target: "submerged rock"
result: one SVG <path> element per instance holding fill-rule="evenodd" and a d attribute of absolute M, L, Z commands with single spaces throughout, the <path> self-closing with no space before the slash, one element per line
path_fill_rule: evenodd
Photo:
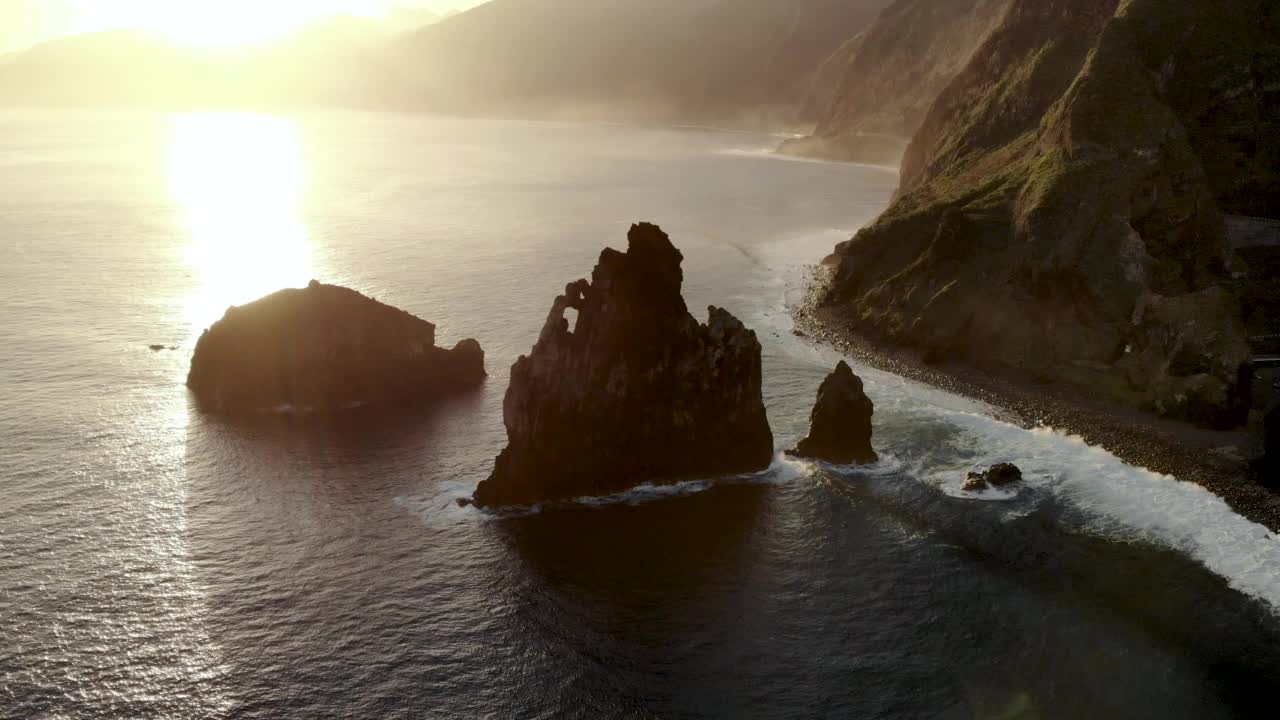
<path fill-rule="evenodd" d="M 773 440 L 761 394 L 761 347 L 755 334 L 725 310 L 711 307 L 707 324 L 700 325 L 689 312 L 682 296 L 682 255 L 659 227 L 643 223 L 630 228 L 627 253 L 604 249 L 590 281 L 572 282 L 555 302 L 533 350 L 514 364 L 503 408 L 509 443 L 497 459 L 492 475 L 478 486 L 474 500 L 478 506 L 502 506 L 613 493 L 642 484 L 763 470 L 772 462 Z M 577 313 L 576 327 L 564 315 L 571 309 Z"/>
<path fill-rule="evenodd" d="M 980 491 L 985 490 L 989 487 L 1002 487 L 1022 480 L 1022 471 L 1013 464 L 1002 463 L 993 466 L 983 473 L 970 472 L 962 489 L 966 491 Z"/>
<path fill-rule="evenodd" d="M 871 445 L 874 404 L 863 391 L 863 382 L 843 359 L 820 386 L 816 404 L 811 414 L 811 426 L 808 436 L 793 449 L 788 451 L 789 455 L 825 460 L 837 464 L 863 464 L 875 462 L 879 459 Z"/>
<path fill-rule="evenodd" d="M 485 376 L 483 350 L 475 340 L 465 340 L 451 350 L 435 347 L 435 325 L 347 288 L 313 282 L 305 289 L 286 289 L 240 307 L 231 307 L 220 321 L 204 332 L 195 349 L 187 385 L 209 409 L 222 412 L 247 412 L 286 405 L 301 409 L 332 410 L 359 406 L 410 407 L 450 392 L 481 383 Z"/>

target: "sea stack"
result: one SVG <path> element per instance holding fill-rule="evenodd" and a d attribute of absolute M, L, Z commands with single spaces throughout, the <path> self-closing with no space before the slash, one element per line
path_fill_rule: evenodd
<path fill-rule="evenodd" d="M 769 467 L 774 447 L 761 392 L 761 347 L 755 334 L 724 309 L 710 307 L 708 323 L 700 325 L 688 310 L 681 294 L 683 257 L 660 227 L 645 223 L 630 228 L 627 252 L 604 249 L 590 279 L 572 282 L 555 302 L 532 352 L 515 362 L 503 408 L 509 443 L 498 457 L 492 475 L 478 486 L 473 502 L 482 507 L 522 505 L 543 501 L 609 494 L 643 484 L 757 471 Z M 577 313 L 576 326 L 564 316 L 570 308 Z"/>
<path fill-rule="evenodd" d="M 484 353 L 476 340 L 465 340 L 451 350 L 435 347 L 435 326 L 406 312 L 367 297 L 351 289 L 312 281 L 306 289 L 285 289 L 248 304 L 228 309 L 223 318 L 203 333 L 195 349 L 187 385 L 205 407 L 216 412 L 243 413 L 289 405 L 301 411 L 333 411 L 363 406 L 410 408 L 457 390 L 475 386 L 485 380 Z"/>
<path fill-rule="evenodd" d="M 789 455 L 823 460 L 837 464 L 866 464 L 875 462 L 879 459 L 872 447 L 872 417 L 874 413 L 874 404 L 864 392 L 862 381 L 843 359 L 820 386 L 815 406 L 811 414 L 810 433 L 794 449 L 787 451 Z"/>

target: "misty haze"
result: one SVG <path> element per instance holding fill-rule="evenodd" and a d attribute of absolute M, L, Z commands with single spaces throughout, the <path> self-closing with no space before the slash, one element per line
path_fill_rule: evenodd
<path fill-rule="evenodd" d="M 0 718 L 1271 718 L 1280 664 L 1280 5 L 1268 0 L 283 0 L 0 0 L 0 330 L 0 484 Z"/>

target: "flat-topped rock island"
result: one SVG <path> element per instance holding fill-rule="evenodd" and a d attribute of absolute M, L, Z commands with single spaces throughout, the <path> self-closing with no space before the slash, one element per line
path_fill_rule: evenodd
<path fill-rule="evenodd" d="M 434 346 L 436 326 L 409 313 L 377 301 L 348 288 L 312 281 L 307 288 L 282 290 L 246 305 L 229 308 L 223 318 L 203 333 L 195 349 L 186 385 L 207 410 L 234 414 L 288 407 L 304 412 L 326 412 L 363 407 L 411 409 L 458 390 L 480 385 L 486 377 L 483 351 L 476 340 L 464 340 L 451 350 Z"/>

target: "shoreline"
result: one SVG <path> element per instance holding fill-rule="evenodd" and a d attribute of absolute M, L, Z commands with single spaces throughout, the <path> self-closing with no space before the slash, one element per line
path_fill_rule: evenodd
<path fill-rule="evenodd" d="M 1259 454 L 1260 442 L 1247 430 L 1216 431 L 1158 417 L 1139 410 L 1083 398 L 1077 389 L 1057 384 L 1039 384 L 1009 372 L 995 374 L 962 363 L 924 364 L 919 355 L 907 349 L 878 346 L 848 327 L 834 312 L 817 304 L 816 291 L 822 280 L 813 276 L 803 304 L 789 308 L 797 334 L 808 341 L 825 344 L 867 366 L 977 400 L 1007 412 L 1016 424 L 1026 429 L 1046 427 L 1080 437 L 1090 446 L 1100 447 L 1126 463 L 1201 486 L 1224 500 L 1236 513 L 1269 529 L 1273 533 L 1280 533 L 1280 495 L 1262 486 L 1250 468 L 1247 459 Z"/>

